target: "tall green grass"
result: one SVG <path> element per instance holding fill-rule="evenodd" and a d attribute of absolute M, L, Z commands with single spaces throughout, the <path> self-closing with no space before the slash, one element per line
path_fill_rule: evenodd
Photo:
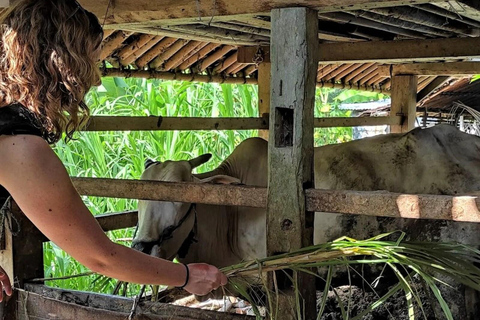
<path fill-rule="evenodd" d="M 257 130 L 249 131 L 196 131 L 114 132 L 78 132 L 75 140 L 67 144 L 61 141 L 53 148 L 65 165 L 71 176 L 90 177 L 103 177 L 123 179 L 137 179 L 141 176 L 146 158 L 151 158 L 159 161 L 188 159 L 206 153 L 212 153 L 213 158 L 199 169 L 204 172 L 214 168 L 233 151 L 234 147 L 247 138 L 257 136 Z M 208 84 L 137 79 L 103 78 L 101 86 L 90 91 L 85 99 L 93 115 L 134 116 L 234 117 L 258 117 L 257 87 L 250 85 L 230 85 Z M 45 243 L 45 277 L 61 277 L 67 275 L 84 273 L 88 270 L 51 243 Z M 317 90 L 315 116 L 349 116 L 349 112 L 338 109 L 342 94 L 341 90 L 324 89 Z M 50 281 L 49 285 L 73 289 L 103 292 L 111 292 L 114 282 L 108 279 L 91 276 L 66 280 Z M 98 214 L 136 209 L 137 200 L 84 197 L 84 201 L 94 215 Z M 343 142 L 352 139 L 352 128 L 347 128 L 315 130 L 315 145 Z M 110 238 L 129 246 L 133 231 L 128 229 L 109 232 Z M 352 92 L 347 99 L 379 99 L 359 92 Z M 133 294 L 137 289 L 133 288 L 128 294 Z"/>

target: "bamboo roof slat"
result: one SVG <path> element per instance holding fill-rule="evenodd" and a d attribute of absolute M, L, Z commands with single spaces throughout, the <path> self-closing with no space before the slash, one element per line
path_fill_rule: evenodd
<path fill-rule="evenodd" d="M 129 56 L 125 59 L 120 61 L 122 65 L 127 66 L 133 63 L 149 50 L 163 39 L 165 37 L 159 36 L 154 36 L 151 40 L 141 47 L 136 50 Z"/>
<path fill-rule="evenodd" d="M 335 70 L 331 72 L 330 73 L 328 76 L 324 77 L 324 80 L 328 80 L 335 79 L 336 76 L 341 73 L 345 71 L 346 70 L 347 70 L 352 66 L 349 64 L 343 64 Z"/>
<path fill-rule="evenodd" d="M 237 59 L 237 52 L 236 52 L 227 57 L 226 59 L 213 69 L 213 72 L 216 73 L 220 73 L 222 72 L 235 63 L 236 63 Z"/>
<path fill-rule="evenodd" d="M 257 71 L 258 67 L 255 65 L 251 65 L 247 67 L 244 71 L 245 75 L 248 76 L 249 76 L 256 71 Z"/>
<path fill-rule="evenodd" d="M 175 69 L 179 68 L 181 64 L 188 60 L 188 59 L 193 57 L 196 59 L 194 56 L 196 56 L 198 57 L 197 53 L 202 49 L 208 45 L 208 43 L 202 42 L 200 42 L 198 46 L 187 54 L 179 61 L 175 64 L 171 66 L 173 67 L 170 69 Z M 184 69 L 179 69 L 181 70 L 185 70 L 186 68 Z"/>
<path fill-rule="evenodd" d="M 391 88 L 391 79 L 389 79 L 384 83 L 382 85 L 385 89 L 386 90 L 390 90 Z"/>
<path fill-rule="evenodd" d="M 177 66 L 180 65 L 183 60 L 184 59 L 192 53 L 196 48 L 202 44 L 202 42 L 196 41 L 191 41 L 187 44 L 177 52 L 167 61 L 165 63 L 164 69 L 168 70 L 173 69 Z"/>
<path fill-rule="evenodd" d="M 358 75 L 367 69 L 374 65 L 374 63 L 369 63 L 365 64 L 355 70 L 347 76 L 344 78 L 344 82 L 348 83 L 349 82 Z"/>
<path fill-rule="evenodd" d="M 149 64 L 150 67 L 155 69 L 160 67 L 163 63 L 184 47 L 189 41 L 187 40 L 179 39 L 172 45 L 161 54 L 158 56 L 151 62 Z"/>
<path fill-rule="evenodd" d="M 374 71 L 364 77 L 360 80 L 358 81 L 359 85 L 368 85 L 368 83 L 367 82 L 377 76 L 378 76 L 378 70 L 374 70 Z"/>
<path fill-rule="evenodd" d="M 211 23 L 212 26 L 224 29 L 230 30 L 247 33 L 247 34 L 258 35 L 268 38 L 270 37 L 270 31 L 268 30 L 263 29 L 254 27 L 250 27 L 228 23 L 221 22 L 217 22 L 215 23 Z"/>
<path fill-rule="evenodd" d="M 257 35 L 249 35 L 238 32 L 234 32 L 226 30 L 221 30 L 216 28 L 203 26 L 202 25 L 198 26 L 184 25 L 182 26 L 162 26 L 161 30 L 170 30 L 203 37 L 207 37 L 214 41 L 216 40 L 222 43 L 227 41 L 240 44 L 255 45 L 259 45 L 269 43 L 269 38 Z"/>
<path fill-rule="evenodd" d="M 129 36 L 133 34 L 133 32 L 131 32 L 117 31 L 116 33 L 109 37 L 105 43 L 104 43 L 100 56 L 100 60 L 104 60 L 109 56 L 117 49 L 121 46 L 121 45 Z"/>
<path fill-rule="evenodd" d="M 356 69 L 360 67 L 362 65 L 360 64 L 351 64 L 353 65 L 349 65 L 349 67 L 343 71 L 339 73 L 334 77 L 334 81 L 337 82 L 339 81 L 347 75 L 354 71 Z"/>
<path fill-rule="evenodd" d="M 415 32 L 420 32 L 428 35 L 432 37 L 451 37 L 453 34 L 450 32 L 443 31 L 420 24 L 398 19 L 390 15 L 386 15 L 378 14 L 374 12 L 366 11 L 361 11 L 358 16 L 372 21 L 379 22 L 383 24 L 408 30 L 411 30 Z"/>
<path fill-rule="evenodd" d="M 319 81 L 329 74 L 329 73 L 334 70 L 339 66 L 337 65 L 328 65 L 324 68 L 323 68 L 318 72 L 317 73 L 317 81 Z"/>
<path fill-rule="evenodd" d="M 365 83 L 367 86 L 371 86 L 376 84 L 380 81 L 379 80 L 386 78 L 380 74 L 378 74 L 376 75 Z"/>
<path fill-rule="evenodd" d="M 355 83 L 356 83 L 368 76 L 377 69 L 377 66 L 374 64 L 372 65 L 363 71 L 361 72 L 353 78 L 352 78 L 350 82 Z"/>
<path fill-rule="evenodd" d="M 127 45 L 119 51 L 117 55 L 120 60 L 124 60 L 128 58 L 134 52 L 143 46 L 156 36 L 144 34 L 138 37 L 138 39 Z"/>
<path fill-rule="evenodd" d="M 430 76 L 432 77 L 427 77 L 427 79 L 420 84 L 419 84 L 417 88 L 418 88 L 418 91 L 421 91 L 422 90 L 429 84 L 434 80 L 435 80 L 436 76 Z"/>
<path fill-rule="evenodd" d="M 237 73 L 241 70 L 247 66 L 247 64 L 235 62 L 236 63 L 232 64 L 229 68 L 228 67 L 225 71 L 226 74 L 230 74 L 233 75 Z"/>
<path fill-rule="evenodd" d="M 201 72 L 205 71 L 208 67 L 220 59 L 231 51 L 235 49 L 236 49 L 236 47 L 228 45 L 226 45 L 221 48 L 206 58 L 200 63 L 199 67 L 199 71 Z"/>
<path fill-rule="evenodd" d="M 348 23 L 365 27 L 389 32 L 395 35 L 401 35 L 409 38 L 420 39 L 424 39 L 426 38 L 422 33 L 392 26 L 387 25 L 378 22 L 365 19 L 366 18 L 357 17 L 353 14 L 349 14 L 342 12 L 337 12 L 333 13 L 321 13 L 319 17 L 338 22 Z"/>
<path fill-rule="evenodd" d="M 452 19 L 446 20 L 445 18 L 430 14 L 427 13 L 418 8 L 410 7 L 395 7 L 393 8 L 378 8 L 368 10 L 375 13 L 393 17 L 414 23 L 431 27 L 440 30 L 445 30 L 467 36 L 476 36 L 471 27 Z"/>
<path fill-rule="evenodd" d="M 107 39 L 109 36 L 113 34 L 116 30 L 112 29 L 104 29 L 103 34 L 103 40 Z"/>
<path fill-rule="evenodd" d="M 226 45 L 226 44 L 239 46 L 242 45 L 249 46 L 254 45 L 265 44 L 269 41 L 264 42 L 260 42 L 251 40 L 244 40 L 236 39 L 232 37 L 221 37 L 204 34 L 200 32 L 193 32 L 185 29 L 185 26 L 173 26 L 151 27 L 126 27 L 123 29 L 133 30 L 139 32 L 156 35 L 161 35 L 166 37 L 179 38 L 187 40 L 191 40 L 222 44 Z"/>
<path fill-rule="evenodd" d="M 233 22 L 237 22 L 236 21 L 245 23 L 245 24 L 264 29 L 271 30 L 271 22 L 269 21 L 264 20 L 257 17 L 251 16 L 240 16 L 234 18 Z"/>
<path fill-rule="evenodd" d="M 220 46 L 220 44 L 215 43 L 211 43 L 206 45 L 206 46 L 182 63 L 179 67 L 182 71 L 188 68 L 197 62 L 200 61 L 211 52 Z"/>
<path fill-rule="evenodd" d="M 140 68 L 142 68 L 145 66 L 156 57 L 161 54 L 166 50 L 174 43 L 179 39 L 176 38 L 165 38 L 159 42 L 144 54 L 136 61 L 136 65 Z"/>
<path fill-rule="evenodd" d="M 414 5 L 413 7 L 420 9 L 426 12 L 427 12 L 447 18 L 451 20 L 455 20 L 459 19 L 459 17 L 458 13 L 446 10 L 442 8 L 440 8 L 432 4 L 423 4 L 419 5 Z M 480 22 L 466 17 L 464 17 L 460 20 L 464 23 L 477 28 L 480 28 Z"/>

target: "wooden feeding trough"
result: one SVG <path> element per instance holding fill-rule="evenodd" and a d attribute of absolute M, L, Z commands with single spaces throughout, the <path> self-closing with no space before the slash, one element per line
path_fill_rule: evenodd
<path fill-rule="evenodd" d="M 185 81 L 259 84 L 259 118 L 220 118 L 94 117 L 86 130 L 105 131 L 140 130 L 199 130 L 268 129 L 270 161 L 269 166 L 269 188 L 183 184 L 105 179 L 74 178 L 74 182 L 81 195 L 190 202 L 267 208 L 267 252 L 271 254 L 299 248 L 312 243 L 312 216 L 314 211 L 369 215 L 479 222 L 478 200 L 460 203 L 452 196 L 417 195 L 420 212 L 397 206 L 398 194 L 371 192 L 313 190 L 313 127 L 390 125 L 392 132 L 405 132 L 413 128 L 417 110 L 417 103 L 451 78 L 480 73 L 480 4 L 473 0 L 444 1 L 408 0 L 309 0 L 299 1 L 271 0 L 215 1 L 193 0 L 158 1 L 136 0 L 79 0 L 81 4 L 106 23 L 102 54 L 104 76 L 135 77 Z M 117 297 L 69 292 L 28 284 L 29 279 L 43 277 L 42 244 L 46 239 L 15 209 L 21 225 L 21 234 L 15 238 L 5 229 L 0 261 L 19 289 L 2 311 L 5 319 L 125 319 L 130 301 Z M 393 99 L 389 117 L 313 119 L 315 87 L 365 90 L 389 93 Z M 151 305 L 144 312 L 137 319 L 245 319 L 249 317 L 189 310 L 180 307 Z M 136 212 L 101 215 L 98 220 L 106 231 L 136 225 Z M 306 318 L 315 319 L 314 283 L 307 275 L 299 274 Z M 281 296 L 285 310 L 278 319 L 293 319 L 292 296 Z M 293 228 L 281 229 L 281 221 L 291 221 Z M 1 0 L 0 7 L 8 7 L 9 0 Z"/>

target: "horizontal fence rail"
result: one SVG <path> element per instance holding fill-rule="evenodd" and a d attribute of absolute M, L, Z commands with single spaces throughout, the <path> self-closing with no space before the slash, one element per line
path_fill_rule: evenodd
<path fill-rule="evenodd" d="M 16 289 L 14 293 L 17 297 L 17 302 L 8 307 L 18 315 L 18 319 L 83 319 L 98 320 L 102 319 L 117 320 L 128 319 L 132 309 L 133 299 L 96 293 L 52 288 L 41 285 L 26 284 L 25 290 Z M 138 320 L 201 320 L 205 319 L 218 320 L 244 320 L 255 319 L 255 317 L 244 315 L 233 314 L 192 308 L 148 301 L 144 301 L 137 306 L 134 318 Z"/>
<path fill-rule="evenodd" d="M 143 131 L 166 130 L 249 130 L 260 129 L 264 130 L 269 129 L 269 121 L 268 116 L 252 118 L 239 117 L 225 118 L 178 117 L 159 117 L 155 116 L 145 117 L 115 116 L 92 116 L 87 126 L 83 131 Z M 343 117 L 315 118 L 314 123 L 314 127 L 318 128 L 339 127 L 371 126 L 386 125 L 400 125 L 402 121 L 402 116 L 386 116 L 382 117 Z"/>
<path fill-rule="evenodd" d="M 308 189 L 306 193 L 307 210 L 311 211 L 389 217 L 421 219 L 440 219 L 467 222 L 480 222 L 480 200 L 475 196 L 416 195 L 392 193 L 383 191 L 369 192 Z M 92 178 L 72 178 L 73 182 L 80 194 L 92 196 L 151 200 L 174 201 L 181 202 L 266 208 L 267 198 L 267 189 L 262 187 L 184 183 L 175 183 L 152 181 L 106 179 Z"/>

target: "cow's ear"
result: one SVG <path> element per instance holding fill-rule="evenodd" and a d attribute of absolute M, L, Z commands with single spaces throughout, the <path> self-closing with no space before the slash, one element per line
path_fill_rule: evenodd
<path fill-rule="evenodd" d="M 223 184 L 242 184 L 240 180 L 240 179 L 226 175 L 217 175 L 203 179 L 200 180 L 200 183 L 204 183 Z"/>
<path fill-rule="evenodd" d="M 151 159 L 147 159 L 145 162 L 144 167 L 144 169 L 146 169 L 152 165 L 156 163 L 155 161 Z"/>
<path fill-rule="evenodd" d="M 208 153 L 209 154 L 205 154 L 193 159 L 189 160 L 189 162 L 192 168 L 193 169 L 209 161 L 212 156 L 212 155 Z"/>

